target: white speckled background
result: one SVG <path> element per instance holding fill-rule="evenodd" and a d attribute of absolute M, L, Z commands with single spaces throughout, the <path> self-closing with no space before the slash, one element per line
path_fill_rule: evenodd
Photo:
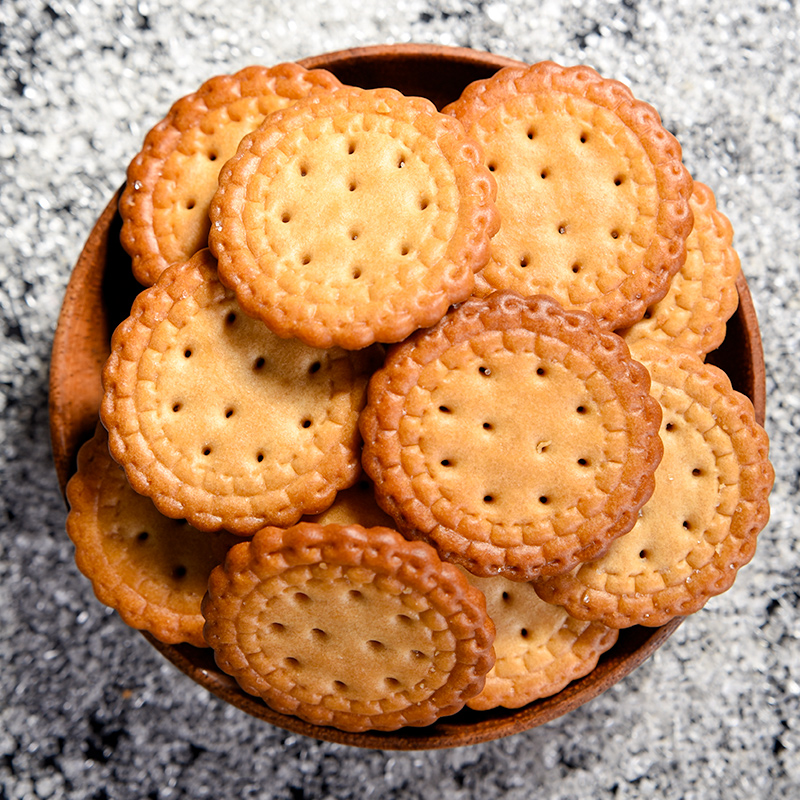
<path fill-rule="evenodd" d="M 798 457 L 795 432 L 800 424 L 800 372 L 796 365 L 800 325 L 800 113 L 799 8 L 795 0 L 717 0 L 703 5 L 685 0 L 582 1 L 348 0 L 325 4 L 306 0 L 140 0 L 1 0 L 0 16 L 0 502 L 0 798 L 181 798 L 223 797 L 308 798 L 609 798 L 742 799 L 800 797 L 800 560 L 797 542 Z M 268 64 L 358 45 L 410 41 L 469 46 L 530 61 L 551 58 L 565 64 L 587 63 L 631 86 L 637 96 L 654 104 L 683 145 L 686 163 L 696 178 L 711 185 L 737 233 L 736 242 L 760 317 L 767 361 L 768 420 L 777 475 L 771 518 L 753 562 L 741 572 L 734 588 L 688 620 L 652 659 L 604 695 L 566 717 L 503 741 L 450 751 L 395 753 L 352 749 L 286 734 L 221 703 L 168 664 L 138 635 L 101 607 L 75 566 L 64 528 L 65 511 L 51 463 L 47 411 L 48 356 L 64 289 L 86 236 L 149 129 L 176 98 L 195 89 L 205 78 L 258 62 Z"/>

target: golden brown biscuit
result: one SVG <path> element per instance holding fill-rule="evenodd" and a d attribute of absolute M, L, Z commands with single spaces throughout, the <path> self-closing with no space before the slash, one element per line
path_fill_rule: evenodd
<path fill-rule="evenodd" d="M 134 275 L 143 285 L 150 286 L 168 265 L 185 261 L 199 250 L 206 247 L 209 228 L 208 207 L 216 188 L 220 169 L 235 152 L 241 139 L 259 125 L 268 114 L 314 92 L 334 90 L 342 84 L 326 70 L 306 70 L 296 64 L 287 63 L 272 67 L 250 66 L 232 75 L 215 76 L 207 81 L 195 92 L 177 101 L 166 116 L 146 136 L 142 150 L 131 162 L 119 207 L 122 218 L 121 243 L 131 257 Z"/>
<path fill-rule="evenodd" d="M 106 430 L 99 424 L 95 436 L 79 450 L 77 471 L 67 485 L 67 497 L 70 507 L 66 525 L 68 533 L 75 546 L 75 560 L 81 572 L 91 580 L 96 595 L 100 601 L 116 610 L 128 625 L 149 632 L 162 642 L 173 644 L 184 642 L 200 647 L 206 646 L 202 633 L 204 622 L 200 608 L 211 570 L 221 562 L 230 546 L 241 539 L 225 532 L 211 533 L 198 531 L 182 520 L 169 519 L 160 514 L 149 499 L 135 492 L 126 481 L 124 473 L 108 453 Z"/>
<path fill-rule="evenodd" d="M 160 511 L 170 517 L 185 518 L 202 530 L 226 529 L 239 534 L 251 534 L 266 524 L 291 525 L 305 513 L 318 513 L 331 504 L 337 491 L 351 485 L 359 476 L 360 441 L 356 422 L 376 352 L 353 353 L 334 348 L 319 351 L 296 340 L 281 339 L 241 311 L 231 292 L 218 282 L 213 258 L 206 249 L 182 265 L 168 267 L 154 286 L 139 294 L 128 319 L 121 324 L 112 338 L 112 351 L 103 371 L 104 395 L 101 412 L 114 458 L 123 465 L 134 489 L 151 497 Z"/>
<path fill-rule="evenodd" d="M 594 669 L 600 656 L 617 642 L 618 631 L 596 622 L 581 621 L 569 615 L 563 608 L 544 602 L 538 597 L 532 584 L 506 580 L 500 577 L 480 578 L 465 572 L 470 583 L 485 594 L 488 613 L 496 627 L 495 645 L 496 663 L 488 674 L 483 691 L 466 703 L 471 709 L 484 710 L 497 707 L 518 708 L 537 699 L 556 694 L 571 682 L 586 675 Z"/>
<path fill-rule="evenodd" d="M 653 474 L 661 455 L 659 406 L 649 395 L 648 371 L 631 359 L 621 338 L 601 328 L 594 317 L 584 312 L 563 310 L 554 300 L 545 297 L 523 298 L 512 293 L 496 293 L 485 299 L 471 299 L 449 313 L 436 327 L 418 333 L 389 350 L 384 367 L 374 374 L 360 424 L 364 440 L 363 465 L 375 485 L 377 501 L 394 518 L 403 534 L 435 543 L 442 556 L 481 576 L 498 574 L 518 581 L 559 573 L 602 552 L 612 540 L 630 529 L 653 488 Z"/>
<path fill-rule="evenodd" d="M 535 582 L 538 594 L 548 602 L 561 604 L 574 616 L 619 628 L 635 625 L 658 626 L 676 616 L 691 614 L 705 605 L 709 598 L 730 588 L 739 568 L 750 561 L 756 549 L 756 538 L 769 518 L 768 496 L 775 476 L 768 458 L 768 438 L 756 421 L 750 399 L 734 391 L 727 376 L 692 353 L 641 340 L 634 347 L 634 353 L 652 372 L 652 392 L 664 409 L 661 436 L 664 442 L 664 457 L 656 473 L 656 488 L 632 531 L 614 542 L 603 558 L 581 565 L 569 574 Z"/>
<path fill-rule="evenodd" d="M 477 277 L 477 295 L 508 288 L 524 295 L 548 294 L 567 307 L 589 310 L 611 329 L 632 324 L 666 292 L 669 280 L 685 260 L 685 241 L 691 229 L 692 217 L 688 202 L 693 182 L 682 164 L 680 144 L 663 127 L 656 110 L 634 97 L 624 84 L 604 78 L 587 66 L 565 68 L 548 61 L 525 67 L 510 67 L 468 86 L 457 101 L 444 109 L 463 122 L 469 134 L 479 141 L 497 184 L 497 201 L 502 227 L 491 243 L 491 259 Z"/>
<path fill-rule="evenodd" d="M 643 319 L 619 333 L 630 344 L 641 339 L 653 340 L 687 349 L 703 357 L 721 344 L 726 334 L 726 324 L 738 306 L 736 279 L 740 270 L 739 258 L 732 246 L 733 231 L 729 220 L 717 210 L 714 194 L 706 185 L 695 181 L 690 203 L 693 214 L 693 229 L 687 241 L 687 255 L 685 263 L 674 277 L 664 298 L 648 308 Z"/>
<path fill-rule="evenodd" d="M 399 341 L 415 329 L 435 323 L 452 303 L 464 300 L 473 292 L 474 274 L 486 261 L 490 236 L 497 230 L 498 220 L 493 201 L 495 184 L 482 162 L 480 149 L 456 120 L 442 114 L 426 99 L 406 97 L 391 89 L 366 90 L 350 87 L 308 98 L 271 116 L 258 130 L 244 139 L 237 153 L 221 173 L 219 189 L 212 202 L 209 246 L 219 261 L 220 278 L 234 290 L 241 306 L 281 336 L 294 336 L 315 347 L 340 346 L 355 350 L 371 343 Z"/>
<path fill-rule="evenodd" d="M 295 715 L 310 722 L 353 731 L 427 725 L 443 715 L 455 713 L 483 686 L 485 675 L 493 663 L 493 625 L 486 615 L 484 598 L 453 565 L 441 563 L 434 550 L 423 543 L 407 542 L 396 530 L 302 523 L 289 529 L 265 528 L 250 541 L 233 547 L 223 566 L 213 571 L 202 610 L 206 618 L 205 634 L 221 669 L 235 677 L 244 690 L 260 697 L 276 711 Z"/>

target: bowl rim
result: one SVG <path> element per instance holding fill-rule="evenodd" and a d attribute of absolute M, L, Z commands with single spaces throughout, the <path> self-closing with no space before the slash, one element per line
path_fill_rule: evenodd
<path fill-rule="evenodd" d="M 368 731 L 357 734 L 307 723 L 299 718 L 274 712 L 259 698 L 246 694 L 234 681 L 215 667 L 211 653 L 188 645 L 166 645 L 143 631 L 150 644 L 175 666 L 212 693 L 249 714 L 288 731 L 318 739 L 362 748 L 392 750 L 412 750 L 452 748 L 495 740 L 542 725 L 587 703 L 637 668 L 670 637 L 684 619 L 678 617 L 657 628 L 634 628 L 621 631 L 619 642 L 601 658 L 596 669 L 551 697 L 543 698 L 518 709 L 498 709 L 482 712 L 465 710 L 425 728 L 405 728 L 392 732 Z M 70 277 L 58 319 L 51 355 L 49 408 L 52 455 L 62 495 L 73 472 L 78 447 L 89 437 L 88 422 L 96 424 L 101 395 L 100 372 L 107 355 L 111 332 L 105 314 L 103 283 L 107 270 L 111 239 L 119 223 L 117 204 L 122 187 L 112 197 L 91 230 Z M 435 61 L 443 58 L 455 64 L 492 69 L 524 65 L 521 61 L 469 48 L 407 43 L 391 45 L 377 45 L 338 50 L 297 61 L 307 68 L 333 68 L 365 59 L 383 66 L 399 61 Z M 764 424 L 766 395 L 763 350 L 755 309 L 743 272 L 736 280 L 740 306 L 735 315 L 742 325 L 746 354 L 745 379 L 758 423 Z M 80 350 L 84 360 L 76 364 L 75 355 Z M 81 387 L 78 399 L 70 387 Z M 95 325 L 84 324 L 88 317 Z"/>

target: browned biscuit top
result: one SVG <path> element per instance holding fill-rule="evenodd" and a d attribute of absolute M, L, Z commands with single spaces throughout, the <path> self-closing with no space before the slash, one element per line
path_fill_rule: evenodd
<path fill-rule="evenodd" d="M 364 439 L 363 466 L 375 483 L 376 498 L 405 534 L 433 541 L 443 555 L 479 575 L 502 574 L 517 581 L 562 572 L 602 551 L 612 539 L 629 530 L 653 488 L 653 473 L 661 455 L 659 405 L 650 397 L 647 371 L 631 359 L 622 340 L 584 312 L 566 311 L 547 297 L 523 298 L 511 293 L 497 293 L 483 300 L 473 298 L 448 314 L 441 323 L 390 349 L 384 366 L 371 379 L 368 402 L 359 422 Z"/>
<path fill-rule="evenodd" d="M 166 516 L 185 518 L 202 530 L 224 529 L 248 535 L 266 524 L 293 524 L 304 513 L 318 513 L 330 505 L 337 491 L 353 483 L 359 475 L 360 442 L 356 420 L 364 401 L 367 379 L 374 365 L 375 351 L 348 352 L 338 348 L 314 349 L 296 340 L 282 339 L 242 312 L 231 293 L 218 281 L 213 258 L 206 249 L 182 265 L 174 265 L 136 299 L 129 318 L 120 325 L 112 338 L 112 351 L 103 372 L 105 394 L 100 414 L 110 434 L 110 448 L 136 490 L 149 496 Z"/>
<path fill-rule="evenodd" d="M 757 536 L 769 518 L 768 496 L 775 476 L 768 458 L 768 438 L 762 427 L 756 423 L 750 400 L 732 389 L 729 379 L 720 369 L 702 362 L 697 354 L 642 340 L 634 345 L 634 353 L 651 370 L 653 393 L 664 409 L 661 436 L 664 441 L 664 457 L 656 473 L 656 488 L 632 531 L 614 542 L 603 557 L 578 566 L 572 573 L 536 582 L 537 593 L 546 601 L 561 604 L 573 615 L 619 628 L 635 625 L 659 626 L 675 616 L 691 614 L 732 585 L 738 569 L 749 561 L 755 552 Z"/>
<path fill-rule="evenodd" d="M 307 70 L 296 64 L 286 63 L 271 67 L 250 66 L 232 75 L 221 75 L 209 79 L 195 92 L 177 101 L 166 116 L 146 136 L 142 150 L 131 162 L 119 207 L 122 218 L 121 242 L 131 257 L 134 275 L 143 285 L 151 285 L 168 265 L 184 261 L 206 246 L 210 223 L 208 215 L 209 204 L 216 189 L 220 169 L 235 152 L 242 138 L 257 127 L 267 115 L 311 93 L 336 89 L 342 84 L 326 70 Z"/>
<path fill-rule="evenodd" d="M 219 262 L 221 279 L 233 288 L 242 307 L 281 336 L 295 336 L 314 346 L 340 345 L 354 350 L 375 341 L 398 342 L 416 328 L 437 322 L 451 303 L 467 299 L 474 287 L 474 274 L 487 260 L 489 239 L 498 226 L 492 177 L 483 165 L 479 146 L 466 136 L 460 123 L 440 113 L 426 99 L 405 97 L 392 89 L 365 90 L 350 87 L 308 98 L 276 114 L 242 142 L 237 153 L 221 173 L 219 189 L 212 203 L 209 245 Z"/>
<path fill-rule="evenodd" d="M 693 229 L 687 241 L 687 256 L 684 264 L 672 280 L 667 294 L 659 301 L 647 309 L 644 318 L 629 328 L 619 332 L 629 344 L 643 339 L 670 344 L 689 350 L 703 357 L 721 344 L 726 336 L 726 324 L 738 306 L 736 279 L 740 271 L 739 257 L 732 246 L 733 230 L 729 220 L 717 209 L 714 194 L 708 186 L 695 181 L 690 203 L 693 214 Z"/>
<path fill-rule="evenodd" d="M 407 541 L 394 530 L 356 526 L 301 523 L 289 529 L 265 528 L 249 542 L 233 547 L 223 565 L 212 573 L 202 611 L 206 618 L 205 635 L 221 668 L 235 677 L 242 687 L 282 713 L 292 713 L 312 723 L 356 731 L 370 729 L 393 730 L 406 725 L 428 725 L 440 716 L 454 713 L 482 688 L 486 673 L 495 661 L 492 646 L 494 627 L 486 615 L 484 599 L 454 566 L 442 563 L 433 549 L 423 543 Z"/>
<path fill-rule="evenodd" d="M 213 533 L 197 531 L 182 520 L 169 519 L 158 512 L 150 499 L 135 492 L 127 482 L 123 470 L 110 458 L 106 430 L 99 424 L 95 434 L 79 451 L 77 471 L 66 487 L 70 509 L 66 524 L 68 534 L 75 546 L 75 560 L 81 572 L 88 577 L 99 600 L 117 611 L 126 624 L 149 632 L 161 641 L 172 644 L 184 642 L 200 647 L 206 647 L 202 632 L 204 621 L 200 608 L 211 570 L 221 562 L 230 546 L 241 539 L 225 532 Z"/>
<path fill-rule="evenodd" d="M 525 295 L 548 294 L 566 306 L 592 311 L 607 328 L 619 328 L 641 319 L 647 307 L 664 295 L 670 278 L 683 264 L 692 218 L 688 203 L 692 182 L 681 161 L 681 149 L 676 139 L 664 129 L 656 110 L 635 98 L 624 84 L 604 78 L 587 66 L 565 68 L 546 61 L 523 68 L 506 67 L 490 78 L 470 85 L 458 100 L 444 110 L 458 118 L 483 147 L 487 163 L 497 183 L 497 201 L 502 227 L 492 241 L 490 260 L 478 276 L 477 294 L 508 288 Z"/>

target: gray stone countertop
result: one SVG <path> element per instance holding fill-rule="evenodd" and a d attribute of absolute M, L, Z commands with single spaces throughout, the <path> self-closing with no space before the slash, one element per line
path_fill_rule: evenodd
<path fill-rule="evenodd" d="M 167 798 L 192 797 L 339 798 L 677 798 L 800 798 L 800 555 L 797 542 L 800 298 L 800 6 L 788 0 L 691 2 L 512 0 L 340 0 L 336 3 L 262 0 L 2 0 L 0 15 L 0 499 L 0 798 Z M 454 750 L 399 753 L 354 749 L 297 736 L 260 722 L 216 699 L 179 672 L 94 598 L 89 583 L 78 573 L 64 528 L 66 512 L 53 471 L 48 429 L 48 367 L 53 334 L 69 274 L 94 221 L 118 187 L 145 134 L 174 101 L 213 75 L 355 46 L 398 41 L 467 46 L 534 62 L 547 58 L 566 64 L 586 63 L 630 85 L 638 98 L 652 102 L 683 145 L 685 161 L 694 177 L 710 185 L 737 232 L 735 241 L 759 314 L 767 366 L 767 422 L 776 474 L 771 521 L 760 537 L 758 552 L 731 589 L 688 619 L 649 661 L 596 700 L 546 725 L 503 740 Z"/>

